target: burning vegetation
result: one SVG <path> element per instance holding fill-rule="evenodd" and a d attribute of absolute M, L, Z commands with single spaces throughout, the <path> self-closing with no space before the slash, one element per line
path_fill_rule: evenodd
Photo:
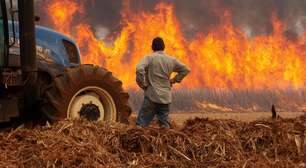
<path fill-rule="evenodd" d="M 251 109 L 251 111 L 257 111 L 270 109 L 271 105 L 275 104 L 284 110 L 297 111 L 303 111 L 305 104 L 306 65 L 306 34 L 304 28 L 303 19 L 296 22 L 299 32 L 289 31 L 291 26 L 290 17 L 285 18 L 272 7 L 265 14 L 258 17 L 266 18 L 266 22 L 260 21 L 250 24 L 236 24 L 237 17 L 232 8 L 221 4 L 231 5 L 231 1 L 226 3 L 221 0 L 212 2 L 204 1 L 197 5 L 208 11 L 199 11 L 190 9 L 189 12 L 195 13 L 201 22 L 215 19 L 214 23 L 196 27 L 190 23 L 188 28 L 194 30 L 186 33 L 186 19 L 181 19 L 179 14 L 176 10 L 182 2 L 159 1 L 154 3 L 139 1 L 137 9 L 133 0 L 115 2 L 110 2 L 116 4 L 121 3 L 119 19 L 108 14 L 109 19 L 114 20 L 117 24 L 111 33 L 108 29 L 102 29 L 103 39 L 97 37 L 95 26 L 89 21 L 87 14 L 91 12 L 87 8 L 103 2 L 91 1 L 63 0 L 51 0 L 38 3 L 47 14 L 43 23 L 57 30 L 66 34 L 76 40 L 80 47 L 83 62 L 102 66 L 113 72 L 123 83 L 125 87 L 133 92 L 138 90 L 135 81 L 135 66 L 142 57 L 151 52 L 151 40 L 157 36 L 163 37 L 166 44 L 166 52 L 177 57 L 191 68 L 192 72 L 178 89 L 176 95 L 180 95 L 187 88 L 193 92 L 204 89 L 208 92 L 201 96 L 201 100 L 197 99 L 198 95 L 192 95 L 192 99 L 199 104 L 211 103 L 233 109 L 237 106 L 244 109 Z M 249 103 L 249 100 L 244 100 L 231 105 L 229 101 L 215 102 L 224 96 L 230 98 L 234 95 L 242 95 L 241 99 L 252 97 L 253 102 Z M 257 28 L 264 24 L 270 26 L 269 30 L 265 31 L 265 27 Z M 298 95 L 298 101 L 290 100 L 293 95 Z M 186 99 L 191 94 L 184 94 L 181 99 Z M 249 12 L 246 17 L 256 20 Z M 253 5 L 246 1 L 240 5 Z M 104 11 L 100 11 L 95 15 L 104 15 Z M 273 101 L 270 96 L 270 91 L 272 96 L 278 96 Z M 247 20 L 241 16 L 238 16 L 238 20 Z M 266 105 L 262 106 L 262 99 L 266 100 Z M 151 4 L 151 10 L 144 6 Z M 131 104 L 137 110 L 138 104 Z M 289 100 L 289 105 L 283 103 Z M 212 19 L 206 15 L 213 15 Z M 266 6 L 272 5 L 267 2 Z M 299 16 L 294 19 L 303 18 Z M 189 5 L 194 5 L 195 1 Z M 287 93 L 282 95 L 279 93 Z"/>
<path fill-rule="evenodd" d="M 184 81 L 184 87 L 193 88 L 222 88 L 249 89 L 278 88 L 283 89 L 292 88 L 299 89 L 305 87 L 306 75 L 305 67 L 306 59 L 305 55 L 306 51 L 305 45 L 306 35 L 302 34 L 294 40 L 289 40 L 285 33 L 287 27 L 286 22 L 282 22 L 275 13 L 271 12 L 270 17 L 272 28 L 272 33 L 250 37 L 248 33 L 240 28 L 233 25 L 232 20 L 232 14 L 229 10 L 219 11 L 215 11 L 220 18 L 220 24 L 208 31 L 204 32 L 199 31 L 192 39 L 187 39 L 182 31 L 181 25 L 174 11 L 175 6 L 171 3 L 159 3 L 155 5 L 154 10 L 132 10 L 129 5 L 130 1 L 124 1 L 122 7 L 120 24 L 121 30 L 108 36 L 106 39 L 102 40 L 97 39 L 91 25 L 86 22 L 86 12 L 84 6 L 85 1 L 80 2 L 73 0 L 53 0 L 46 2 L 46 9 L 49 19 L 48 24 L 57 30 L 69 35 L 77 41 L 80 46 L 84 63 L 90 63 L 103 66 L 111 70 L 117 76 L 121 79 L 127 88 L 135 88 L 135 75 L 133 70 L 136 64 L 142 56 L 151 52 L 150 44 L 152 39 L 157 36 L 163 37 L 167 45 L 166 51 L 170 54 L 176 56 L 188 65 L 192 69 L 192 73 L 188 80 Z"/>

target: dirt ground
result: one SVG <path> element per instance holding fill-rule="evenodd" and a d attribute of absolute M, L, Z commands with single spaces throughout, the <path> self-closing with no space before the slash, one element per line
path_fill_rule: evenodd
<path fill-rule="evenodd" d="M 200 112 L 195 113 L 189 112 L 191 113 L 184 112 L 180 112 L 182 113 L 174 113 L 170 114 L 170 117 L 176 124 L 181 125 L 187 120 L 197 118 L 195 117 L 202 118 L 216 119 L 225 120 L 232 120 L 246 122 L 250 122 L 258 120 L 266 119 L 271 118 L 271 113 L 269 112 L 206 112 L 198 113 Z M 280 112 L 278 115 L 282 118 L 288 118 L 288 119 L 292 118 L 296 118 L 302 115 L 305 115 L 305 112 Z"/>
<path fill-rule="evenodd" d="M 184 122 L 190 119 L 201 118 L 205 118 L 221 120 L 232 120 L 246 122 L 252 122 L 258 120 L 262 120 L 271 118 L 272 113 L 268 112 L 175 112 L 170 114 L 170 119 L 175 122 L 178 126 L 183 126 Z M 299 117 L 306 114 L 305 112 L 281 112 L 277 114 L 282 118 L 290 119 Z M 134 118 L 130 121 L 133 122 L 137 116 L 137 114 L 133 113 L 131 118 Z"/>

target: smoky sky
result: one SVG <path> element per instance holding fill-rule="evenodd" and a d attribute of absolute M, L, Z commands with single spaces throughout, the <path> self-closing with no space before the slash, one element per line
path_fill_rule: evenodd
<path fill-rule="evenodd" d="M 297 34 L 302 32 L 306 23 L 306 0 L 129 0 L 129 11 L 136 13 L 140 11 L 153 11 L 156 4 L 162 2 L 174 4 L 174 12 L 180 22 L 182 30 L 186 36 L 191 37 L 195 35 L 199 32 L 208 32 L 220 24 L 222 24 L 222 14 L 226 11 L 231 12 L 231 17 L 230 18 L 233 25 L 249 31 L 253 34 L 251 35 L 264 34 L 268 34 L 272 32 L 271 16 L 273 14 L 286 24 L 286 31 Z M 104 27 L 111 33 L 118 32 L 121 27 L 121 12 L 123 8 L 123 2 L 127 2 L 127 0 L 84 0 L 81 2 L 85 3 L 85 16 L 81 19 L 85 19 L 93 28 L 100 27 Z M 44 10 L 45 10 L 45 5 L 51 0 L 36 0 L 36 13 L 41 16 L 41 25 L 49 26 Z"/>

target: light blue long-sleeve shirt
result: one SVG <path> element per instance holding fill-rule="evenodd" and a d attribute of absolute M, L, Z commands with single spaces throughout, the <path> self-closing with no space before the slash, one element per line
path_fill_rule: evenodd
<path fill-rule="evenodd" d="M 152 102 L 163 104 L 170 104 L 172 101 L 171 87 L 170 78 L 173 71 L 178 73 L 174 78 L 175 83 L 180 83 L 183 79 L 190 71 L 186 66 L 174 57 L 171 57 L 163 52 L 159 51 L 144 57 L 139 63 L 136 68 L 136 79 L 137 83 L 145 92 L 145 96 L 149 98 Z"/>

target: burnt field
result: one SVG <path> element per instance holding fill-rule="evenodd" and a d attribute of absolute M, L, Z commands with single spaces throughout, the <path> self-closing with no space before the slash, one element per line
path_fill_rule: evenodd
<path fill-rule="evenodd" d="M 9 129 L 1 132 L 0 149 L 0 167 L 306 167 L 306 145 L 305 141 L 306 129 L 306 115 L 294 119 L 260 120 L 248 123 L 231 120 L 215 120 L 195 118 L 196 119 L 186 121 L 182 127 L 175 127 L 174 129 L 166 130 L 155 128 L 139 128 L 132 125 L 127 126 L 122 124 L 92 123 L 85 121 L 63 121 L 52 126 L 48 125 L 31 129 L 27 129 L 20 127 L 16 129 Z"/>
<path fill-rule="evenodd" d="M 277 111 L 284 112 L 306 112 L 306 90 L 300 89 L 301 90 L 287 89 L 278 90 L 264 89 L 260 90 L 216 89 L 178 89 L 173 92 L 173 102 L 171 108 L 173 112 L 270 112 L 273 103 L 276 107 Z M 130 95 L 130 104 L 133 110 L 137 112 L 139 109 L 143 99 L 143 95 L 142 91 L 129 91 Z"/>
<path fill-rule="evenodd" d="M 270 119 L 272 115 L 271 112 L 177 112 L 179 113 L 174 112 L 170 114 L 170 116 L 171 120 L 175 122 L 178 126 L 182 126 L 186 120 L 198 118 L 205 118 L 221 120 L 232 120 L 244 122 L 251 122 L 255 121 L 260 120 Z M 281 112 L 277 114 L 279 117 L 289 119 L 293 119 L 301 116 L 305 114 L 305 112 Z"/>

